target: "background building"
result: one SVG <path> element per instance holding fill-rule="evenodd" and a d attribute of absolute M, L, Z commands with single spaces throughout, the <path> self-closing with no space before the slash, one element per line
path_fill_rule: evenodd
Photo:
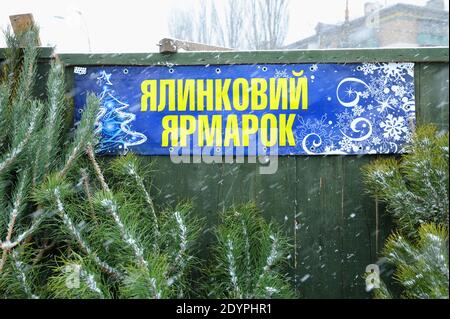
<path fill-rule="evenodd" d="M 382 6 L 377 2 L 370 2 L 365 4 L 365 16 L 349 21 L 349 12 L 348 1 L 346 2 L 345 21 L 340 24 L 330 24 L 318 23 L 316 27 L 316 34 L 286 46 L 287 49 L 310 49 L 333 48 L 356 48 L 379 47 L 414 47 L 437 46 L 449 46 L 449 17 L 444 5 L 444 0 L 429 0 L 425 6 L 419 6 L 399 3 L 391 6 Z"/>

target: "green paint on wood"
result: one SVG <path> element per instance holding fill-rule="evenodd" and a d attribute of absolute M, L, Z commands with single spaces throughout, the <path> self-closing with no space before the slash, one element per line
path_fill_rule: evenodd
<path fill-rule="evenodd" d="M 230 64 L 279 63 L 277 64 L 292 63 L 346 63 L 369 62 L 449 62 L 448 48 L 420 48 L 408 49 L 392 48 L 386 49 L 382 49 L 358 49 L 308 50 L 262 51 L 242 51 L 220 52 L 188 52 L 164 54 L 156 53 L 147 53 L 101 54 L 60 54 L 59 57 L 66 65 L 157 65 L 166 66 L 167 64 L 184 65 Z"/>

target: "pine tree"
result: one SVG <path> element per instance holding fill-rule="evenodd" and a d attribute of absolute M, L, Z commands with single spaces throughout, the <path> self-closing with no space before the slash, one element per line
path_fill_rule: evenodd
<path fill-rule="evenodd" d="M 418 230 L 418 238 L 412 242 L 400 234 L 394 234 L 389 237 L 386 243 L 384 254 L 389 262 L 397 267 L 393 277 L 404 287 L 403 297 L 408 298 L 416 298 L 427 299 L 432 298 L 449 299 L 449 293 L 448 245 L 448 228 L 442 225 L 438 226 L 434 224 L 426 223 L 420 226 Z M 376 297 L 382 298 L 390 296 L 383 294 L 386 290 L 376 291 Z"/>
<path fill-rule="evenodd" d="M 428 125 L 418 129 L 409 148 L 407 153 L 402 156 L 401 160 L 389 159 L 379 159 L 363 168 L 363 175 L 369 192 L 378 199 L 386 203 L 388 212 L 393 215 L 396 226 L 396 232 L 388 238 L 383 254 L 386 258 L 395 268 L 394 279 L 400 283 L 403 288 L 402 297 L 411 298 L 448 298 L 449 294 L 448 249 L 448 223 L 449 219 L 448 196 L 449 177 L 448 172 L 449 153 L 448 148 L 449 134 L 438 133 L 436 127 Z M 375 291 L 375 296 L 379 298 L 389 298 L 393 297 L 383 282 L 381 287 Z"/>
<path fill-rule="evenodd" d="M 101 125 L 102 108 L 108 100 L 89 95 L 81 118 L 74 129 L 66 133 L 65 121 L 66 111 L 70 109 L 65 94 L 63 66 L 55 62 L 51 66 L 47 84 L 47 100 L 33 99 L 32 89 L 35 78 L 37 50 L 34 46 L 37 29 L 31 29 L 18 38 L 8 34 L 8 48 L 0 85 L 0 226 L 0 245 L 2 256 L 0 263 L 0 297 L 5 298 L 177 298 L 201 297 L 198 273 L 202 272 L 205 262 L 197 257 L 203 221 L 194 216 L 192 205 L 188 202 L 180 203 L 173 208 L 156 206 L 151 194 L 151 168 L 145 165 L 134 155 L 97 159 L 95 152 Z M 274 224 L 267 224 L 254 206 L 242 206 L 223 215 L 222 223 L 218 226 L 214 263 L 209 274 L 216 280 L 203 290 L 211 297 L 290 297 L 294 295 L 282 268 L 288 245 L 286 239 Z M 24 49 L 19 48 L 19 43 L 29 43 Z"/>
<path fill-rule="evenodd" d="M 222 214 L 220 223 L 215 231 L 217 242 L 214 247 L 213 262 L 207 274 L 211 279 L 206 288 L 208 296 L 215 298 L 293 298 L 295 293 L 289 283 L 288 277 L 284 274 L 289 247 L 288 240 L 274 224 L 268 224 L 261 215 L 255 204 L 241 205 Z"/>
<path fill-rule="evenodd" d="M 38 278 L 38 266 L 34 267 L 48 247 L 49 239 L 46 235 L 45 222 L 52 218 L 52 212 L 44 209 L 32 200 L 33 189 L 47 176 L 54 175 L 65 177 L 72 169 L 87 145 L 95 143 L 94 125 L 98 110 L 98 100 L 92 96 L 88 96 L 87 105 L 77 128 L 72 132 L 71 137 L 65 133 L 64 122 L 65 111 L 68 107 L 64 95 L 63 67 L 54 61 L 51 66 L 47 88 L 48 99 L 43 101 L 33 98 L 32 93 L 36 78 L 36 61 L 39 50 L 34 46 L 38 32 L 37 28 L 33 27 L 16 37 L 6 32 L 8 47 L 5 53 L 6 60 L 3 66 L 0 84 L 0 167 L 0 245 L 2 255 L 0 261 L 0 294 L 9 297 L 23 297 L 38 298 L 37 285 L 32 283 Z M 25 44 L 25 48 L 20 48 L 18 44 Z M 68 143 L 63 145 L 62 140 Z"/>

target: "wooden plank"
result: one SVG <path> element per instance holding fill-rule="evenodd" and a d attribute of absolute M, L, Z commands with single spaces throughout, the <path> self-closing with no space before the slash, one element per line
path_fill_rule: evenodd
<path fill-rule="evenodd" d="M 263 214 L 267 221 L 271 221 L 275 222 L 282 227 L 282 230 L 288 237 L 292 246 L 290 253 L 286 256 L 289 267 L 288 271 L 291 278 L 295 281 L 296 273 L 297 254 L 295 232 L 296 222 L 295 217 L 297 213 L 296 191 L 297 187 L 296 168 L 296 158 L 293 156 L 280 156 L 277 161 L 277 171 L 273 174 L 260 174 L 258 170 L 256 171 L 255 182 L 255 200 L 257 204 L 261 209 Z"/>
<path fill-rule="evenodd" d="M 329 157 L 297 157 L 297 198 L 298 212 L 297 219 L 298 223 L 296 232 L 298 254 L 297 285 L 302 297 L 307 298 L 343 298 L 341 264 L 341 232 L 339 226 L 339 221 L 341 190 L 342 177 L 340 157 L 331 156 Z"/>
<path fill-rule="evenodd" d="M 207 44 L 188 41 L 168 38 L 163 38 L 159 43 L 160 49 L 160 53 L 176 53 L 180 49 L 188 51 L 231 51 L 232 49 L 224 47 L 215 46 Z"/>
<path fill-rule="evenodd" d="M 145 53 L 103 54 L 59 54 L 61 60 L 68 65 L 165 65 L 169 64 L 184 65 L 227 64 L 236 64 L 273 63 L 277 64 L 294 63 L 346 63 L 369 62 L 448 62 L 449 58 L 448 47 L 437 47 L 433 48 L 416 48 L 406 49 L 400 48 L 378 49 L 367 49 L 299 50 L 269 51 L 243 51 L 221 52 L 185 52 L 173 54 Z"/>
<path fill-rule="evenodd" d="M 449 67 L 448 63 L 422 63 L 416 66 L 416 71 L 417 75 L 416 84 L 417 112 L 417 124 L 432 123 L 438 126 L 438 128 L 448 131 L 449 127 Z"/>
<path fill-rule="evenodd" d="M 11 25 L 15 34 L 17 35 L 21 34 L 27 30 L 35 25 L 34 19 L 32 14 L 19 14 L 17 15 L 13 15 L 9 16 Z M 36 46 L 41 46 L 41 42 L 39 36 L 38 36 L 36 40 Z"/>
<path fill-rule="evenodd" d="M 40 47 L 38 53 L 38 62 L 43 63 L 48 63 L 48 59 L 49 60 L 53 58 L 53 52 L 54 48 L 52 47 Z M 7 49 L 5 48 L 0 48 L 0 60 L 4 59 L 4 54 Z"/>
<path fill-rule="evenodd" d="M 343 293 L 346 298 L 369 298 L 372 296 L 365 291 L 365 282 L 364 275 L 366 266 L 376 262 L 378 257 L 376 251 L 378 246 L 383 242 L 383 238 L 380 238 L 379 224 L 376 220 L 376 214 L 383 214 L 380 210 L 376 211 L 375 202 L 364 190 L 365 189 L 361 174 L 361 167 L 366 164 L 372 161 L 376 157 L 357 157 L 349 156 L 342 158 L 343 172 L 343 176 L 341 197 L 340 224 L 342 235 L 341 253 Z M 378 216 L 379 220 L 384 216 Z"/>
<path fill-rule="evenodd" d="M 205 233 L 202 234 L 202 245 L 200 255 L 206 258 L 209 245 L 213 238 L 210 229 L 217 224 L 218 220 L 220 184 L 222 173 L 221 164 L 192 164 L 185 163 L 179 164 L 173 163 L 169 156 L 154 156 L 150 157 L 140 156 L 145 161 L 152 161 L 154 172 L 152 180 L 151 194 L 155 199 L 156 206 L 162 207 L 175 207 L 178 202 L 190 200 L 193 202 L 193 215 L 203 219 Z"/>
<path fill-rule="evenodd" d="M 224 163 L 222 168 L 221 189 L 221 193 L 219 205 L 222 211 L 234 205 L 244 203 L 255 200 L 257 191 L 256 186 L 256 177 L 258 173 L 258 165 L 254 163 L 245 163 Z"/>

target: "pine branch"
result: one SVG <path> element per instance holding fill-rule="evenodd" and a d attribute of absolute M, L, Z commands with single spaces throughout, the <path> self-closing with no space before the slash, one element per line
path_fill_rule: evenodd
<path fill-rule="evenodd" d="M 132 250 L 136 258 L 139 265 L 143 267 L 148 268 L 148 263 L 144 257 L 144 252 L 142 247 L 134 237 L 128 230 L 125 226 L 120 216 L 119 217 L 118 206 L 111 192 L 102 198 L 101 195 L 99 201 L 100 206 L 108 212 L 112 217 L 119 230 L 123 240 Z"/>
<path fill-rule="evenodd" d="M 108 185 L 105 180 L 104 176 L 95 158 L 94 151 L 92 145 L 88 145 L 86 151 L 87 155 L 91 162 L 97 177 L 97 178 L 100 182 L 103 189 L 106 193 L 111 193 L 111 191 Z"/>
<path fill-rule="evenodd" d="M 36 146 L 36 155 L 33 180 L 33 185 L 36 185 L 38 181 L 53 168 L 53 166 L 58 158 L 57 154 L 60 147 L 60 137 L 63 126 L 63 118 L 65 106 L 64 95 L 65 88 L 64 85 L 64 74 L 62 65 L 58 63 L 52 62 L 48 78 L 47 83 L 48 109 L 46 113 L 46 119 L 40 135 L 39 140 Z"/>
<path fill-rule="evenodd" d="M 96 136 L 94 128 L 96 119 L 98 115 L 99 109 L 99 101 L 97 97 L 92 94 L 88 94 L 87 99 L 87 104 L 83 112 L 81 120 L 79 124 L 76 129 L 74 138 L 67 152 L 65 163 L 59 174 L 60 177 L 65 177 L 68 171 L 72 166 L 77 158 L 87 149 L 92 145 L 96 143 L 97 136 Z"/>
<path fill-rule="evenodd" d="M 25 266 L 21 260 L 20 261 L 19 255 L 17 251 L 13 251 L 12 254 L 12 259 L 14 264 L 14 268 L 17 275 L 17 278 L 23 290 L 29 299 L 39 299 L 39 296 L 38 296 L 32 292 L 32 286 L 29 281 L 25 268 Z"/>
<path fill-rule="evenodd" d="M 101 260 L 95 252 L 91 248 L 87 241 L 83 237 L 81 233 L 77 228 L 72 220 L 65 211 L 62 201 L 59 188 L 54 188 L 54 194 L 58 213 L 61 217 L 64 225 L 69 232 L 76 241 L 84 253 L 93 259 L 100 268 L 107 273 L 117 279 L 123 277 L 123 274 L 119 271 L 105 262 Z"/>
<path fill-rule="evenodd" d="M 14 241 L 8 241 L 0 242 L 0 249 L 5 250 L 11 250 L 17 246 L 19 245 L 33 233 L 37 230 L 42 221 L 47 217 L 47 213 L 40 211 L 35 212 L 36 216 L 29 228 L 24 231 L 18 235 Z"/>
<path fill-rule="evenodd" d="M 238 281 L 236 264 L 235 260 L 234 247 L 233 241 L 229 238 L 228 238 L 226 243 L 227 253 L 228 270 L 231 283 L 231 285 L 235 294 L 234 296 L 237 298 L 242 298 L 241 289 L 239 288 Z"/>
<path fill-rule="evenodd" d="M 42 107 L 38 107 L 36 111 L 31 113 L 31 119 L 29 123 L 22 124 L 22 126 L 27 126 L 28 128 L 25 133 L 20 140 L 20 142 L 14 147 L 5 155 L 0 159 L 0 174 L 6 170 L 18 157 L 23 151 L 32 138 L 38 124 L 38 118 L 40 114 Z"/>
<path fill-rule="evenodd" d="M 68 259 L 62 258 L 58 267 L 55 268 L 55 275 L 51 276 L 49 279 L 48 287 L 53 297 L 58 298 L 85 299 L 107 299 L 111 298 L 109 288 L 102 280 L 101 275 L 96 266 L 91 264 L 90 261 L 85 259 L 73 252 Z"/>
<path fill-rule="evenodd" d="M 82 178 L 82 182 L 84 191 L 87 197 L 88 203 L 89 205 L 91 218 L 96 222 L 98 222 L 97 218 L 95 214 L 93 199 L 89 183 L 89 177 L 87 172 L 86 169 L 80 169 L 80 171 Z"/>
<path fill-rule="evenodd" d="M 158 219 L 153 201 L 150 195 L 145 186 L 143 178 L 139 172 L 140 170 L 138 160 L 133 154 L 127 154 L 126 156 L 122 156 L 115 160 L 112 166 L 115 172 L 128 177 L 131 177 L 141 193 L 144 194 L 144 198 L 147 204 L 150 209 L 150 213 L 152 218 L 153 226 L 153 232 L 155 235 L 155 245 L 157 245 L 158 240 L 160 236 L 159 224 Z"/>
<path fill-rule="evenodd" d="M 165 275 L 168 270 L 168 264 L 164 257 L 157 255 L 149 259 L 150 268 L 136 267 L 127 267 L 127 275 L 123 282 L 123 284 L 120 288 L 120 297 L 125 298 L 150 299 L 161 299 L 170 297 L 172 292 L 167 283 Z"/>
<path fill-rule="evenodd" d="M 268 224 L 262 217 L 254 205 L 248 204 L 224 212 L 221 217 L 221 221 L 216 231 L 217 242 L 214 248 L 215 253 L 211 270 L 206 273 L 211 278 L 210 293 L 214 298 L 290 298 L 295 296 L 294 290 L 288 283 L 288 279 L 283 271 L 285 261 L 282 257 L 287 255 L 288 244 L 286 238 L 277 230 L 273 224 Z"/>
<path fill-rule="evenodd" d="M 20 176 L 18 184 L 16 188 L 14 203 L 10 214 L 9 221 L 7 229 L 7 234 L 4 242 L 10 242 L 13 233 L 17 218 L 23 210 L 24 206 L 24 199 L 26 196 L 28 180 L 28 174 L 29 176 L 28 170 L 23 170 Z M 0 261 L 0 273 L 2 272 L 7 256 L 9 252 L 9 249 L 3 249 L 2 257 Z"/>
<path fill-rule="evenodd" d="M 11 124 L 10 117 L 10 112 L 8 104 L 9 92 L 8 87 L 6 84 L 0 83 L 0 150 L 2 150 L 5 145 L 7 136 L 9 132 L 9 128 Z"/>

